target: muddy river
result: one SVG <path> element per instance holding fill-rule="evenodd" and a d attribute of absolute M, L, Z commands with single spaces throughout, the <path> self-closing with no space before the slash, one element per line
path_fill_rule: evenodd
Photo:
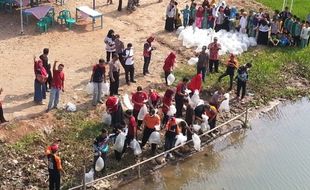
<path fill-rule="evenodd" d="M 149 176 L 136 181 L 121 188 L 123 190 L 185 190 L 310 190 L 310 103 L 307 99 L 303 99 L 296 102 L 281 104 L 268 113 L 260 115 L 257 119 L 250 121 L 252 128 L 244 132 L 235 132 L 227 136 L 221 137 L 216 140 L 202 151 L 191 158 L 177 164 L 166 167 Z"/>

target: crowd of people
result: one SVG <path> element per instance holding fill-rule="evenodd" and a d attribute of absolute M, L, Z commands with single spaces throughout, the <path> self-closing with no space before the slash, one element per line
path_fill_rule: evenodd
<path fill-rule="evenodd" d="M 191 5 L 186 5 L 185 8 L 179 11 L 177 1 L 171 0 L 166 9 L 166 17 L 165 30 L 171 32 L 177 29 L 181 26 L 194 26 L 201 29 L 207 29 L 212 28 L 217 32 L 222 29 L 228 31 L 237 31 L 246 34 L 250 37 L 256 38 L 258 44 L 284 47 L 285 46 L 294 46 L 304 48 L 309 45 L 310 27 L 310 18 L 301 19 L 291 13 L 287 6 L 283 12 L 276 10 L 272 16 L 261 8 L 255 13 L 253 9 L 247 12 L 243 9 L 238 10 L 236 7 L 229 7 L 224 1 L 215 5 L 215 1 L 204 0 L 201 5 L 192 0 Z"/>

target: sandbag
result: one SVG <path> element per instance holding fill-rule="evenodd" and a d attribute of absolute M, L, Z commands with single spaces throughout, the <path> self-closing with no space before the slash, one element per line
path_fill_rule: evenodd
<path fill-rule="evenodd" d="M 154 127 L 156 131 L 159 131 L 160 129 L 160 125 L 155 125 L 155 127 Z"/>
<path fill-rule="evenodd" d="M 144 104 L 142 108 L 140 110 L 138 114 L 138 118 L 137 116 L 138 120 L 143 120 L 146 114 L 148 113 L 147 106 Z"/>
<path fill-rule="evenodd" d="M 193 127 L 194 131 L 197 132 L 201 129 L 201 126 L 196 124 L 194 124 Z"/>
<path fill-rule="evenodd" d="M 177 110 L 176 109 L 175 105 L 171 105 L 169 108 L 168 112 L 167 113 L 168 116 L 174 116 L 175 115 Z"/>
<path fill-rule="evenodd" d="M 111 115 L 106 112 L 103 114 L 103 123 L 107 125 L 111 125 L 112 119 Z"/>
<path fill-rule="evenodd" d="M 193 105 L 193 109 L 194 108 L 201 102 L 201 100 L 199 96 L 199 91 L 197 90 L 196 89 L 194 93 L 191 98 L 192 99 L 190 99 Z"/>
<path fill-rule="evenodd" d="M 114 146 L 114 150 L 115 150 L 121 153 L 123 150 L 125 142 L 126 136 L 126 134 L 122 132 L 116 137 L 116 138 Z"/>
<path fill-rule="evenodd" d="M 130 143 L 130 148 L 132 148 L 134 152 L 134 155 L 138 155 L 142 153 L 142 151 L 140 145 L 136 139 L 133 139 Z"/>
<path fill-rule="evenodd" d="M 187 136 L 184 136 L 181 132 L 180 134 L 176 136 L 176 140 L 175 145 L 176 146 L 184 144 L 187 140 Z"/>
<path fill-rule="evenodd" d="M 148 140 L 150 144 L 157 144 L 157 145 L 161 143 L 160 138 L 160 133 L 156 131 L 152 132 Z"/>
<path fill-rule="evenodd" d="M 204 132 L 205 132 L 209 130 L 210 130 L 210 125 L 209 127 L 208 121 L 209 117 L 208 116 L 203 114 L 202 117 L 203 121 L 200 126 L 201 126 L 201 130 Z"/>
<path fill-rule="evenodd" d="M 172 85 L 175 80 L 175 76 L 171 73 L 170 73 L 167 78 L 167 82 L 169 86 Z"/>
<path fill-rule="evenodd" d="M 75 112 L 77 110 L 76 105 L 70 102 L 68 102 L 65 107 L 67 111 L 71 112 Z"/>
<path fill-rule="evenodd" d="M 129 94 L 125 94 L 123 98 L 124 105 L 130 110 L 133 110 L 133 106 L 128 95 Z"/>
<path fill-rule="evenodd" d="M 94 170 L 92 167 L 91 170 L 87 173 L 85 173 L 84 179 L 86 184 L 87 183 L 88 183 L 94 180 Z"/>
<path fill-rule="evenodd" d="M 219 111 L 225 112 L 229 112 L 230 110 L 229 101 L 230 97 L 229 93 L 225 93 L 224 96 L 226 99 L 220 104 Z"/>
<path fill-rule="evenodd" d="M 100 171 L 104 168 L 104 161 L 102 157 L 100 156 L 99 156 L 96 162 L 95 166 L 95 170 L 99 172 Z"/>
<path fill-rule="evenodd" d="M 108 82 L 107 83 L 103 83 L 102 86 L 102 96 L 109 95 L 110 91 L 109 89 L 110 85 Z"/>
<path fill-rule="evenodd" d="M 92 82 L 89 82 L 86 86 L 85 90 L 87 94 L 91 95 L 92 93 L 93 95 L 94 87 L 94 86 Z"/>
<path fill-rule="evenodd" d="M 198 151 L 200 151 L 201 147 L 201 140 L 198 135 L 194 133 L 192 136 L 192 138 L 194 145 L 194 149 Z"/>

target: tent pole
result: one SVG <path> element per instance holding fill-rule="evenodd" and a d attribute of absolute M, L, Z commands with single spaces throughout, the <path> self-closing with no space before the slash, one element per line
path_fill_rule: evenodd
<path fill-rule="evenodd" d="M 24 1 L 20 0 L 20 13 L 21 25 L 21 29 L 20 34 L 23 35 L 24 34 L 23 19 L 23 2 Z"/>
<path fill-rule="evenodd" d="M 290 11 L 291 12 L 292 12 L 293 4 L 294 0 L 291 0 Z"/>

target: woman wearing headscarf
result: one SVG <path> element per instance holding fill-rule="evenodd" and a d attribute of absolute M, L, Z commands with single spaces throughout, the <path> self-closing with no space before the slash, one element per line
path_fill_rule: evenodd
<path fill-rule="evenodd" d="M 182 116 L 182 111 L 184 103 L 183 102 L 184 98 L 187 97 L 187 93 L 185 91 L 187 88 L 187 84 L 189 80 L 187 77 L 184 77 L 182 81 L 182 82 L 179 83 L 176 88 L 175 98 L 176 110 L 176 116 L 177 118 L 181 118 Z"/>
<path fill-rule="evenodd" d="M 167 7 L 166 11 L 166 15 L 165 30 L 169 32 L 173 32 L 174 30 L 174 23 L 176 15 L 176 8 L 174 0 L 171 0 L 168 6 Z"/>
<path fill-rule="evenodd" d="M 108 112 L 111 116 L 111 127 L 115 128 L 118 125 L 122 125 L 126 124 L 124 122 L 123 111 L 121 103 L 119 100 L 119 98 L 113 95 L 109 97 L 108 98 L 106 102 L 106 106 L 107 114 Z"/>
<path fill-rule="evenodd" d="M 200 74 L 202 73 L 198 74 L 192 78 L 187 87 L 190 91 L 191 90 L 192 93 L 196 92 L 194 91 L 196 90 L 201 91 L 202 87 L 202 74 Z"/>
<path fill-rule="evenodd" d="M 46 86 L 45 84 L 47 80 L 48 76 L 46 69 L 43 66 L 43 62 L 40 60 L 36 60 L 36 57 L 34 57 L 34 72 L 35 76 L 34 85 L 34 102 L 38 104 L 43 104 L 43 99 L 46 99 Z"/>
<path fill-rule="evenodd" d="M 162 122 L 164 126 L 167 122 L 169 117 L 167 114 L 171 105 L 172 105 L 173 98 L 174 92 L 172 89 L 167 89 L 163 97 L 162 102 L 162 111 L 164 115 L 163 118 Z"/>
<path fill-rule="evenodd" d="M 268 23 L 266 19 L 262 19 L 260 22 L 258 29 L 259 30 L 257 40 L 257 44 L 263 45 L 267 45 L 268 44 L 268 40 L 269 32 L 270 28 Z"/>
<path fill-rule="evenodd" d="M 144 75 L 149 74 L 149 69 L 148 71 L 150 62 L 151 59 L 152 51 L 156 49 L 153 47 L 152 46 L 152 42 L 154 41 L 154 37 L 152 37 L 152 36 L 147 39 L 145 44 L 144 45 L 143 57 L 144 57 L 143 74 Z"/>
<path fill-rule="evenodd" d="M 164 63 L 163 70 L 164 70 L 165 78 L 166 85 L 168 85 L 168 83 L 167 79 L 169 75 L 170 74 L 171 74 L 175 66 L 176 58 L 176 54 L 173 52 L 171 52 L 166 59 Z"/>
<path fill-rule="evenodd" d="M 115 39 L 114 30 L 110 29 L 108 32 L 108 33 L 105 39 L 104 38 L 104 42 L 106 45 L 106 58 L 107 62 L 109 62 L 111 58 L 115 53 L 116 52 Z"/>

